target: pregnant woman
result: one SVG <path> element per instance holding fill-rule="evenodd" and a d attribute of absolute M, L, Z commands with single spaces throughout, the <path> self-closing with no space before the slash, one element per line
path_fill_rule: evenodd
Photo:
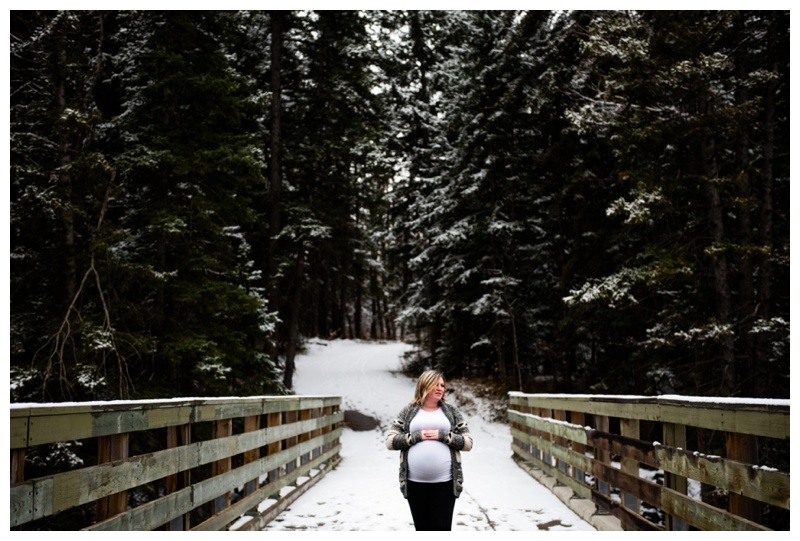
<path fill-rule="evenodd" d="M 399 450 L 401 454 L 400 476 L 400 489 L 409 504 L 416 531 L 451 531 L 455 501 L 463 489 L 463 477 L 460 452 L 471 450 L 473 442 L 469 429 L 460 412 L 453 406 L 445 402 L 445 382 L 442 372 L 430 370 L 423 373 L 417 380 L 414 399 L 402 409 L 387 434 L 386 445 L 389 450 Z"/>

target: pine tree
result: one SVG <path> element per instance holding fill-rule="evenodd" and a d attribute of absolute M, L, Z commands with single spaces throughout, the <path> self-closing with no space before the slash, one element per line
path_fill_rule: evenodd
<path fill-rule="evenodd" d="M 614 191 L 620 195 L 605 210 L 616 226 L 616 239 L 605 248 L 614 251 L 615 271 L 586 283 L 571 297 L 586 306 L 590 303 L 601 313 L 609 307 L 616 317 L 630 315 L 618 337 L 643 350 L 628 353 L 634 365 L 645 366 L 650 391 L 678 389 L 698 394 L 753 394 L 754 387 L 743 380 L 739 359 L 753 359 L 748 337 L 752 328 L 755 256 L 762 248 L 754 245 L 750 222 L 751 208 L 773 205 L 771 200 L 756 201 L 748 196 L 752 168 L 747 164 L 756 148 L 748 149 L 750 134 L 758 130 L 759 102 L 747 99 L 743 89 L 759 76 L 751 71 L 757 64 L 736 51 L 753 35 L 744 30 L 749 19 L 756 29 L 758 17 L 730 12 L 687 13 L 673 14 L 615 13 L 596 18 L 588 32 L 594 37 L 587 45 L 587 62 L 606 69 L 594 72 L 596 88 L 601 89 L 573 117 L 579 129 L 612 140 L 615 163 Z M 783 348 L 778 337 L 773 351 Z"/>
<path fill-rule="evenodd" d="M 274 327 L 245 234 L 255 218 L 250 198 L 263 188 L 263 162 L 252 111 L 248 110 L 248 88 L 229 64 L 225 42 L 230 20 L 213 12 L 149 13 L 126 13 L 120 40 L 120 76 L 126 87 L 120 135 L 122 150 L 118 159 L 122 193 L 117 199 L 118 219 L 126 234 L 114 248 L 129 275 L 125 295 L 138 304 L 127 306 L 126 323 L 153 337 L 153 347 L 147 354 L 154 364 L 143 367 L 139 376 L 157 381 L 149 393 L 185 395 L 254 394 L 283 391 L 267 355 L 262 350 Z"/>
<path fill-rule="evenodd" d="M 64 400 L 90 397 L 130 386 L 125 360 L 131 352 L 123 331 L 109 319 L 108 275 L 102 265 L 107 237 L 113 233 L 104 219 L 117 174 L 102 146 L 103 121 L 109 115 L 100 101 L 102 81 L 108 72 L 107 15 L 101 12 L 49 12 L 25 11 L 12 14 L 11 82 L 12 92 L 11 115 L 11 312 L 12 376 L 15 400 Z"/>

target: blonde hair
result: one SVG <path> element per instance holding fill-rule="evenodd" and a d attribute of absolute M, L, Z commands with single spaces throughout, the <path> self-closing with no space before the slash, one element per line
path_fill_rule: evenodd
<path fill-rule="evenodd" d="M 419 404 L 420 406 L 424 403 L 425 397 L 438 385 L 439 377 L 445 382 L 443 373 L 436 370 L 429 370 L 422 373 L 419 377 L 417 381 L 413 400 L 410 402 L 413 404 Z M 445 399 L 443 395 L 441 402 L 445 402 Z"/>

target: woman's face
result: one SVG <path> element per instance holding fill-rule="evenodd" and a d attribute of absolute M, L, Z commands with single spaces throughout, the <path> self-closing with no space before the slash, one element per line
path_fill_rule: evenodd
<path fill-rule="evenodd" d="M 426 397 L 426 401 L 437 402 L 442 399 L 445 391 L 445 385 L 444 381 L 442 377 L 440 377 L 437 384 L 430 390 Z"/>

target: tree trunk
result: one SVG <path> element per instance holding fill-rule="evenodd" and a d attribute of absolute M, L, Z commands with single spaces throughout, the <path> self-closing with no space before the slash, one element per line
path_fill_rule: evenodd
<path fill-rule="evenodd" d="M 767 321 L 772 315 L 772 288 L 773 210 L 773 172 L 775 121 L 775 101 L 778 84 L 777 35 L 778 12 L 769 12 L 770 21 L 766 40 L 768 67 L 775 77 L 768 83 L 764 103 L 764 146 L 763 150 L 764 164 L 762 168 L 760 195 L 760 208 L 758 241 L 763 251 L 760 260 L 758 298 L 758 317 Z M 764 366 L 767 360 L 767 340 L 760 334 L 756 341 L 756 357 L 754 361 L 757 366 Z M 758 376 L 755 387 L 756 396 L 767 396 L 766 379 Z"/>
<path fill-rule="evenodd" d="M 742 391 L 748 396 L 752 394 L 753 381 L 756 379 L 754 338 L 751 332 L 754 320 L 754 268 L 751 248 L 753 244 L 753 232 L 750 214 L 751 194 L 749 154 L 750 146 L 747 116 L 739 124 L 734 148 L 736 184 L 739 202 L 737 212 L 740 239 L 739 243 L 744 248 L 739 263 L 739 291 L 737 331 L 744 346 L 737 374 L 746 374 L 748 379 L 738 381 Z M 734 56 L 736 75 L 736 86 L 734 98 L 737 107 L 744 108 L 748 99 L 748 93 L 745 84 L 747 73 L 745 62 L 746 48 L 738 48 Z M 740 41 L 746 40 L 742 14 L 735 18 L 735 29 Z"/>
<path fill-rule="evenodd" d="M 715 146 L 713 139 L 709 137 L 702 145 L 702 153 L 704 172 L 706 177 L 708 201 L 709 205 L 708 216 L 712 243 L 711 250 L 712 267 L 714 280 L 714 289 L 716 300 L 716 324 L 723 326 L 732 326 L 732 308 L 733 304 L 729 280 L 727 258 L 723 245 L 725 238 L 723 215 L 724 211 L 720 191 L 716 184 L 718 169 L 714 156 Z M 720 391 L 728 395 L 733 395 L 737 387 L 737 376 L 735 368 L 735 355 L 733 333 L 727 328 L 723 333 L 720 340 L 720 359 L 722 370 L 720 385 Z"/>
<path fill-rule="evenodd" d="M 362 305 L 363 289 L 361 283 L 361 275 L 360 268 L 355 268 L 355 296 L 353 322 L 354 330 L 353 337 L 360 340 L 362 337 L 362 327 L 363 323 L 362 318 Z"/>
<path fill-rule="evenodd" d="M 282 23 L 283 17 L 281 11 L 271 11 L 271 89 L 272 93 L 271 112 L 270 157 L 270 219 L 266 277 L 268 306 L 271 311 L 279 310 L 279 294 L 276 282 L 277 278 L 276 248 L 280 225 L 280 197 L 282 180 L 281 131 L 281 58 L 283 35 Z M 278 352 L 277 339 L 271 348 L 270 356 L 274 364 L 278 364 L 279 350 Z"/>
<path fill-rule="evenodd" d="M 290 312 L 288 324 L 288 333 L 286 351 L 286 357 L 284 375 L 284 385 L 290 389 L 293 387 L 293 376 L 295 369 L 295 359 L 297 348 L 299 341 L 299 328 L 300 306 L 302 297 L 303 279 L 305 270 L 304 253 L 305 249 L 302 243 L 298 251 L 295 268 L 295 284 L 291 301 Z"/>
<path fill-rule="evenodd" d="M 50 178 L 57 187 L 60 198 L 61 239 L 63 259 L 61 264 L 57 265 L 63 274 L 63 306 L 66 312 L 66 320 L 70 319 L 75 296 L 78 291 L 78 275 L 75 239 L 75 221 L 72 178 L 70 168 L 72 149 L 67 128 L 62 125 L 59 130 L 58 157 L 58 168 L 51 173 Z M 58 42 L 58 49 L 54 52 L 53 81 L 57 118 L 61 117 L 67 108 L 66 90 L 67 84 L 67 53 L 63 27 Z M 74 355 L 66 355 L 60 350 L 54 357 L 56 366 L 54 372 L 57 374 L 61 400 L 73 397 L 72 391 L 74 366 Z M 52 369 L 48 365 L 48 372 Z"/>
<path fill-rule="evenodd" d="M 505 356 L 506 355 L 505 348 L 505 338 L 502 331 L 502 325 L 499 321 L 495 320 L 495 346 L 497 357 L 497 364 L 498 376 L 503 385 L 509 385 L 509 379 L 507 371 Z"/>
<path fill-rule="evenodd" d="M 348 298 L 346 280 L 342 277 L 339 281 L 340 287 L 340 296 L 338 310 L 340 314 L 340 318 L 342 327 L 342 337 L 348 339 L 353 338 L 353 334 L 352 323 L 347 311 Z"/>
<path fill-rule="evenodd" d="M 75 232 L 72 179 L 69 168 L 72 151 L 68 133 L 66 128 L 61 128 L 59 138 L 59 151 L 58 170 L 51 173 L 58 186 L 62 200 L 61 210 L 62 236 L 62 241 L 64 249 L 64 263 L 62 269 L 64 276 L 64 306 L 70 306 L 77 291 L 78 283 L 75 238 Z M 58 117 L 62 116 L 67 107 L 66 96 L 66 81 L 67 55 L 62 35 L 59 41 L 59 48 L 56 52 L 56 65 L 54 71 L 54 82 Z"/>
<path fill-rule="evenodd" d="M 282 179 L 281 102 L 281 58 L 283 35 L 282 23 L 283 17 L 281 11 L 271 11 L 271 89 L 272 93 L 271 112 L 271 129 L 270 194 L 270 236 L 268 269 L 270 273 L 267 279 L 273 279 L 275 266 L 275 245 L 280 226 L 280 200 Z"/>
<path fill-rule="evenodd" d="M 522 374 L 519 353 L 519 347 L 517 334 L 516 321 L 512 313 L 511 317 L 512 341 L 513 351 L 512 349 L 514 367 L 516 378 L 517 389 L 521 391 L 522 389 Z"/>

